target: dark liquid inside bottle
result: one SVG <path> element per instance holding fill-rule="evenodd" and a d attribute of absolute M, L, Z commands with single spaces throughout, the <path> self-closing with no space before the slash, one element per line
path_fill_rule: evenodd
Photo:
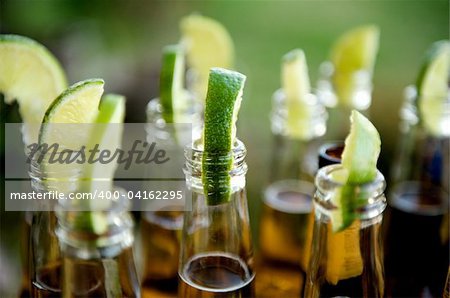
<path fill-rule="evenodd" d="M 448 216 L 448 208 L 443 202 L 449 198 L 438 188 L 429 187 L 425 188 L 417 183 L 404 183 L 395 191 L 387 211 L 385 245 L 385 259 L 387 294 L 393 297 L 422 297 L 426 296 L 441 297 L 449 263 L 449 245 L 448 240 L 443 239 L 443 233 L 448 233 L 448 226 L 445 232 L 444 216 Z"/>
<path fill-rule="evenodd" d="M 253 282 L 254 276 L 240 259 L 234 257 L 223 253 L 216 254 L 207 254 L 197 256 L 187 263 L 183 269 L 180 284 L 179 296 L 183 297 L 254 297 Z"/>
<path fill-rule="evenodd" d="M 55 262 L 54 264 L 50 264 L 38 271 L 36 278 L 32 282 L 32 297 L 40 298 L 51 297 L 60 297 L 62 296 L 61 292 L 62 266 L 60 262 Z"/>

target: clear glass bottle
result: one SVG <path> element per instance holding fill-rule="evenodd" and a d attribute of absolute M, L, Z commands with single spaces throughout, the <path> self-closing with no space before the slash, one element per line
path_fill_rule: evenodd
<path fill-rule="evenodd" d="M 65 200 L 59 201 L 56 210 L 58 221 L 56 232 L 60 244 L 62 264 L 60 275 L 61 293 L 63 297 L 140 297 L 140 290 L 138 276 L 135 267 L 132 247 L 134 242 L 133 227 L 133 221 L 128 210 L 128 201 L 123 195 L 117 200 L 111 200 L 109 206 L 97 211 L 79 211 L 76 207 L 78 202 L 71 200 Z M 86 219 L 90 220 L 91 226 L 86 224 Z"/>
<path fill-rule="evenodd" d="M 382 215 L 386 205 L 384 193 L 385 181 L 381 173 L 377 171 L 377 176 L 373 181 L 356 187 L 355 191 L 366 200 L 365 204 L 352 211 L 355 213 L 356 219 L 350 226 L 339 232 L 333 232 L 331 224 L 331 212 L 340 212 L 340 207 L 333 202 L 333 197 L 341 192 L 343 185 L 334 179 L 343 169 L 341 164 L 335 164 L 321 168 L 317 173 L 315 182 L 317 189 L 314 198 L 315 217 L 313 239 L 311 250 L 311 256 L 306 280 L 304 297 L 384 297 L 383 260 L 381 230 Z"/>
<path fill-rule="evenodd" d="M 181 234 L 183 223 L 183 214 L 184 206 L 179 206 L 179 203 L 172 200 L 162 207 L 160 202 L 157 202 L 154 207 L 151 206 L 141 213 L 140 236 L 142 261 L 142 293 L 143 297 L 176 297 L 178 290 L 178 269 Z M 166 123 L 163 117 L 162 108 L 159 98 L 152 99 L 147 106 L 147 122 L 151 124 L 151 131 L 147 131 L 147 142 L 151 143 L 155 142 L 160 146 L 168 150 L 177 147 L 181 151 L 186 143 L 190 143 L 193 133 L 200 131 L 201 124 L 200 113 L 200 108 L 198 104 L 194 102 L 192 97 L 187 97 L 186 109 L 181 113 L 187 124 L 191 122 L 192 126 L 182 124 L 175 127 L 170 123 Z"/>
<path fill-rule="evenodd" d="M 327 114 L 324 108 L 311 93 L 313 105 L 312 109 L 314 115 L 308 120 L 300 120 L 299 127 L 308 127 L 308 134 L 305 139 L 300 139 L 290 136 L 287 127 L 286 97 L 282 89 L 274 92 L 273 101 L 273 109 L 271 117 L 273 135 L 275 139 L 272 151 L 272 161 L 269 187 L 264 189 L 262 210 L 259 229 L 259 243 L 260 253 L 257 264 L 258 277 L 256 281 L 256 288 L 257 296 L 264 297 L 270 297 L 277 295 L 297 296 L 302 289 L 306 267 L 307 243 L 308 228 L 312 229 L 312 219 L 310 215 L 314 190 L 313 179 L 317 166 L 317 149 L 320 143 L 320 139 L 325 133 Z"/>
<path fill-rule="evenodd" d="M 335 72 L 334 65 L 329 61 L 325 61 L 320 65 L 319 72 L 319 79 L 317 83 L 317 95 L 320 101 L 327 107 L 329 115 L 325 139 L 330 140 L 344 140 L 350 128 L 348 120 L 351 114 L 351 110 L 355 109 L 369 117 L 372 98 L 372 73 L 363 69 L 346 74 L 341 74 L 337 77 Z M 338 84 L 340 88 L 335 87 Z"/>
<path fill-rule="evenodd" d="M 61 294 L 60 279 L 62 262 L 59 247 L 59 243 L 55 233 L 57 221 L 54 211 L 55 201 L 51 200 L 42 200 L 38 211 L 33 212 L 30 229 L 29 252 L 29 265 L 31 297 L 59 297 Z M 80 175 L 79 169 L 73 168 L 60 167 L 58 173 L 44 171 L 40 163 L 33 159 L 30 163 L 29 175 L 31 179 L 31 186 L 33 191 L 43 193 L 51 191 L 57 191 L 63 193 L 74 192 L 77 187 L 77 182 Z M 54 177 L 60 178 L 57 182 Z"/>
<path fill-rule="evenodd" d="M 179 297 L 253 297 L 254 265 L 251 235 L 246 195 L 245 186 L 245 175 L 247 171 L 245 160 L 246 150 L 242 142 L 236 140 L 232 153 L 233 166 L 230 172 L 231 197 L 228 202 L 215 205 L 209 205 L 203 192 L 202 173 L 202 166 L 203 152 L 199 142 L 194 142 L 192 148 L 186 149 L 186 164 L 185 168 L 186 182 L 192 193 L 192 211 L 185 211 L 179 269 L 180 282 L 179 291 Z M 211 161 L 205 160 L 215 166 L 220 166 L 222 161 Z"/>
<path fill-rule="evenodd" d="M 450 92 L 442 107 L 436 110 L 432 120 L 440 129 L 438 134 L 430 130 L 426 125 L 417 108 L 418 98 L 414 87 L 406 87 L 405 92 L 405 99 L 400 112 L 400 136 L 391 176 L 392 181 L 388 199 L 388 207 L 384 231 L 385 235 L 386 277 L 387 295 L 392 296 L 441 297 L 449 262 L 449 231 L 448 226 L 449 207 L 450 129 Z"/>

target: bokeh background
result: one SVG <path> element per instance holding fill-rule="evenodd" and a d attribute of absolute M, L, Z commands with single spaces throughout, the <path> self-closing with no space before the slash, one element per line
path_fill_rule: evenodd
<path fill-rule="evenodd" d="M 185 15 L 196 12 L 216 19 L 227 27 L 235 43 L 237 62 L 236 69 L 246 74 L 248 78 L 239 119 L 238 137 L 246 143 L 248 150 L 248 194 L 253 230 L 256 238 L 258 218 L 261 201 L 261 189 L 268 177 L 269 156 L 272 142 L 269 118 L 272 94 L 280 85 L 280 57 L 290 50 L 299 47 L 306 52 L 312 83 L 316 82 L 319 64 L 327 59 L 330 47 L 339 34 L 354 26 L 370 23 L 377 24 L 381 30 L 380 49 L 374 75 L 374 87 L 371 119 L 379 130 L 382 138 L 382 153 L 379 166 L 389 179 L 390 166 L 398 132 L 398 114 L 404 87 L 415 82 L 425 50 L 435 41 L 449 37 L 449 1 L 424 0 L 420 1 L 208 1 L 186 1 L 54 0 L 2 0 L 0 4 L 0 32 L 24 35 L 33 38 L 48 47 L 61 62 L 67 73 L 70 84 L 88 78 L 98 77 L 106 79 L 106 91 L 124 94 L 127 98 L 126 122 L 145 122 L 145 106 L 150 99 L 157 96 L 161 50 L 163 46 L 180 41 L 179 20 Z M 0 297 L 12 296 L 21 275 L 18 256 L 20 216 L 15 213 L 2 212 L 0 266 L 2 273 L 0 279 Z M 2 115 L 3 121 L 12 121 L 12 115 Z"/>

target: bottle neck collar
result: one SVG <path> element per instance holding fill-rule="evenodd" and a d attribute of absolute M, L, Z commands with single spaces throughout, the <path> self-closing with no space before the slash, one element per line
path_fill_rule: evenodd
<path fill-rule="evenodd" d="M 342 176 L 344 170 L 341 164 L 335 164 L 320 168 L 316 176 L 315 183 L 317 189 L 314 201 L 316 210 L 321 213 L 330 216 L 332 211 L 333 212 L 339 211 L 343 207 L 335 200 L 340 197 L 345 184 L 336 177 Z M 359 185 L 355 185 L 353 191 L 356 197 L 358 204 L 351 210 L 348 212 L 353 212 L 356 218 L 363 220 L 369 220 L 382 214 L 386 206 L 386 199 L 384 195 L 384 192 L 386 185 L 384 177 L 377 169 L 376 177 L 371 181 L 367 183 Z"/>
<path fill-rule="evenodd" d="M 116 200 L 108 200 L 108 204 L 101 202 L 105 206 L 96 208 L 98 211 L 84 211 L 83 207 L 75 200 L 60 200 L 56 206 L 55 211 L 58 221 L 56 232 L 61 248 L 66 254 L 83 259 L 100 258 L 107 258 L 116 256 L 124 249 L 131 246 L 134 240 L 133 231 L 134 223 L 128 211 L 129 201 L 123 196 Z M 120 188 L 115 191 L 124 192 Z"/>
<path fill-rule="evenodd" d="M 189 188 L 201 193 L 203 192 L 203 187 L 202 176 L 209 174 L 207 173 L 203 173 L 203 163 L 208 163 L 208 165 L 220 167 L 232 162 L 232 167 L 228 174 L 231 188 L 233 193 L 245 187 L 245 175 L 247 171 L 247 165 L 245 161 L 246 151 L 245 145 L 239 140 L 237 138 L 233 145 L 232 151 L 227 154 L 220 154 L 220 156 L 214 156 L 210 154 L 206 157 L 203 150 L 203 146 L 201 140 L 194 141 L 192 145 L 185 148 L 185 156 L 186 160 L 184 170 L 187 184 Z"/>
<path fill-rule="evenodd" d="M 308 127 L 308 131 L 304 136 L 304 140 L 307 141 L 318 138 L 324 135 L 326 131 L 326 122 L 328 115 L 324 106 L 319 102 L 314 94 L 308 94 L 309 104 L 312 112 L 311 116 L 304 119 L 297 119 L 296 126 L 300 128 L 303 127 Z M 273 94 L 272 101 L 271 124 L 272 134 L 279 135 L 289 138 L 294 138 L 290 133 L 288 127 L 288 112 L 286 94 L 281 88 Z"/>

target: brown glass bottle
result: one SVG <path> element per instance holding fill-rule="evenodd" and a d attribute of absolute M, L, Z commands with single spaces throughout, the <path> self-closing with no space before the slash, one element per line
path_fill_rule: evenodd
<path fill-rule="evenodd" d="M 259 226 L 259 252 L 256 265 L 258 276 L 256 280 L 256 293 L 258 297 L 295 296 L 302 292 L 305 276 L 306 262 L 308 251 L 307 243 L 313 221 L 311 217 L 312 197 L 314 192 L 313 177 L 317 167 L 317 149 L 321 137 L 325 132 L 325 124 L 327 115 L 323 107 L 311 93 L 311 101 L 316 103 L 312 108 L 314 115 L 311 119 L 299 120 L 298 124 L 301 131 L 305 126 L 309 128 L 308 132 L 302 137 L 292 135 L 287 126 L 286 95 L 281 89 L 274 93 L 272 102 L 273 106 L 271 118 L 272 130 L 274 139 L 270 172 L 269 185 L 264 189 L 262 211 Z"/>
<path fill-rule="evenodd" d="M 450 116 L 450 99 L 437 111 L 433 120 L 442 129 L 435 131 L 426 125 L 417 109 L 418 98 L 414 87 L 408 87 L 405 91 L 405 99 L 400 112 L 400 135 L 396 154 L 392 168 L 392 185 L 388 197 L 388 206 L 384 228 L 386 277 L 386 289 L 389 297 L 441 297 L 449 263 L 449 226 L 448 222 L 449 210 L 449 157 L 450 133 L 448 123 Z"/>

